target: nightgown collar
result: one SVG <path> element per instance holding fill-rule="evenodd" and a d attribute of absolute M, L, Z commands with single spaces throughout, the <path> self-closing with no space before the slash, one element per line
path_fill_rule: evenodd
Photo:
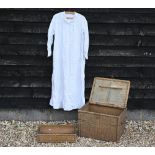
<path fill-rule="evenodd" d="M 77 15 L 77 13 L 76 11 L 74 15 L 70 14 L 72 15 L 67 15 L 64 10 L 62 13 L 63 17 L 63 19 L 68 23 L 74 22 Z M 73 17 L 73 19 L 69 20 L 65 17 Z"/>

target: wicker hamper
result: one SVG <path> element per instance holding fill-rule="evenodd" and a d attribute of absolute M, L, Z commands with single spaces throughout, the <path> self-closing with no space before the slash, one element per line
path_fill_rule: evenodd
<path fill-rule="evenodd" d="M 90 96 L 89 101 L 83 108 L 78 111 L 78 116 L 79 134 L 80 136 L 85 137 L 91 138 L 108 141 L 118 141 L 120 138 L 123 132 L 124 131 L 126 118 L 127 104 L 128 97 L 130 85 L 130 81 L 113 79 L 103 78 L 99 77 L 95 77 L 94 80 Z"/>

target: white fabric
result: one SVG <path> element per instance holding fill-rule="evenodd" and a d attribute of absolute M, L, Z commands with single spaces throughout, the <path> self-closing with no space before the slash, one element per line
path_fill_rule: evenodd
<path fill-rule="evenodd" d="M 47 43 L 48 57 L 50 57 L 52 53 L 51 48 L 52 43 L 53 45 L 53 36 L 54 36 L 53 59 L 52 86 L 50 104 L 54 109 L 58 109 L 63 108 L 66 112 L 74 109 L 80 109 L 85 103 L 85 59 L 88 59 L 89 42 L 89 38 L 88 25 L 86 18 L 82 15 L 76 12 L 72 15 L 73 14 L 66 14 L 65 12 L 61 12 L 54 15 L 51 21 L 48 31 L 48 39 Z"/>

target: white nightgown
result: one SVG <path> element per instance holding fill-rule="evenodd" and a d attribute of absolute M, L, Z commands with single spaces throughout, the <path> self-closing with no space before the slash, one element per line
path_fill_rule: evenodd
<path fill-rule="evenodd" d="M 89 41 L 88 23 L 85 17 L 79 13 L 75 12 L 75 14 L 66 14 L 65 11 L 55 14 L 52 19 L 48 31 L 48 39 L 47 43 L 48 57 L 50 57 L 52 53 L 51 48 L 52 43 L 53 45 L 53 36 L 54 36 L 53 59 L 53 69 L 52 78 L 51 83 L 52 81 L 52 86 L 50 104 L 55 109 L 64 109 L 65 111 L 69 111 L 75 109 L 80 109 L 85 103 L 85 59 L 88 59 Z"/>

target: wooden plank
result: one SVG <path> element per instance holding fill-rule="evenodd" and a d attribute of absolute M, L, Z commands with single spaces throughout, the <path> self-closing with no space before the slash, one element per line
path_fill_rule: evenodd
<path fill-rule="evenodd" d="M 89 22 L 102 23 L 155 23 L 155 17 L 154 13 L 117 13 L 113 12 L 113 13 L 106 12 L 102 13 L 103 12 L 97 12 L 96 14 L 93 12 L 80 12 L 85 16 L 86 16 Z M 21 12 L 21 10 L 5 10 L 1 11 L 0 21 L 17 21 L 36 22 L 48 22 L 50 21 L 52 17 L 56 12 L 51 11 L 43 12 L 42 11 L 38 12 L 36 10 L 36 12 L 29 10 Z M 59 12 L 58 10 L 57 12 Z"/>
<path fill-rule="evenodd" d="M 52 109 L 52 108 L 49 104 L 49 97 L 48 99 L 46 98 L 26 98 L 28 97 L 24 98 L 23 96 L 23 98 L 12 96 L 14 97 L 8 97 L 10 98 L 6 97 L 0 98 L 0 107 L 6 109 L 12 109 L 10 108 L 16 109 L 14 108 L 19 109 L 19 108 L 22 109 L 42 109 L 40 110 L 47 109 Z"/>
<path fill-rule="evenodd" d="M 155 41 L 153 36 L 114 36 L 110 35 L 112 36 L 102 35 L 95 35 L 95 37 L 91 36 L 90 35 L 90 39 L 91 45 L 96 45 L 117 46 L 131 46 L 135 47 L 148 46 L 154 46 L 154 41 Z"/>
<path fill-rule="evenodd" d="M 113 24 L 107 23 L 108 24 L 100 23 L 96 23 L 94 24 L 90 23 L 89 26 L 89 32 L 90 34 L 94 34 L 113 35 L 130 35 L 149 36 L 154 36 L 155 34 L 155 28 L 154 24 L 127 24 L 111 23 Z M 36 22 L 38 23 L 20 22 L 8 22 L 2 21 L 4 22 L 0 22 L 0 32 L 12 32 L 21 33 L 35 33 L 39 34 L 44 33 L 42 34 L 47 34 L 48 29 L 49 25 L 48 23 L 42 23 Z"/>
<path fill-rule="evenodd" d="M 37 23 L 21 22 L 11 22 L 7 21 L 9 22 L 2 21 L 4 22 L 0 22 L 0 32 L 8 32 L 12 33 L 10 32 L 14 33 L 12 32 L 21 33 L 40 33 L 38 34 L 43 33 L 47 33 L 49 25 L 48 23 Z"/>
<path fill-rule="evenodd" d="M 154 46 L 146 47 L 140 47 L 122 46 L 111 46 L 95 45 L 91 45 L 89 48 L 89 57 L 92 56 L 114 56 L 135 57 L 155 57 L 155 48 Z M 18 45 L 15 44 L 11 45 L 0 45 L 0 52 L 1 56 L 6 55 L 23 55 L 42 56 L 46 57 L 47 55 L 47 47 L 44 45 Z"/>
<path fill-rule="evenodd" d="M 103 67 L 95 67 L 91 66 L 93 67 L 86 67 L 85 71 L 86 77 L 87 79 L 96 76 L 108 76 L 117 78 L 121 77 L 122 78 L 142 78 L 140 79 L 149 78 L 154 78 L 155 76 L 155 68 L 144 67 L 140 68 L 132 67 L 128 68 L 124 67 L 117 67 L 113 68 Z M 35 77 L 39 79 L 42 77 L 46 79 L 51 77 L 52 72 L 53 68 L 52 67 L 40 66 L 27 66 L 14 65 L 10 66 L 0 66 L 0 70 L 1 74 L 0 73 L 0 78 L 4 78 L 11 77 L 11 78 L 15 77 L 15 78 L 19 77 L 24 78 L 30 77 Z"/>
<path fill-rule="evenodd" d="M 13 11 L 8 10 L 4 10 L 1 12 L 0 21 L 22 21 L 26 22 L 24 21 L 29 22 L 49 22 L 51 18 L 55 13 L 53 11 L 51 15 L 51 12 L 42 13 L 42 12 L 37 13 L 39 12 L 34 12 L 29 10 L 28 13 L 25 11 L 23 13 L 19 10 L 11 10 Z"/>
<path fill-rule="evenodd" d="M 50 109 L 53 107 L 49 106 L 49 99 L 44 99 L 38 98 L 40 99 L 28 98 L 18 98 L 12 97 L 14 98 L 0 98 L 0 107 L 3 108 L 8 109 L 13 108 L 32 109 L 32 108 L 35 109 L 39 109 L 43 110 L 46 109 Z M 152 110 L 155 109 L 155 105 L 154 103 L 155 99 L 145 98 L 147 99 L 140 98 L 142 99 L 136 99 L 132 98 L 130 99 L 129 97 L 128 104 L 127 108 L 131 110 L 134 109 L 148 109 Z M 88 96 L 86 99 L 86 103 L 88 100 Z"/>
<path fill-rule="evenodd" d="M 76 126 L 74 124 L 68 123 L 66 124 L 59 124 L 55 125 L 51 124 L 40 125 L 38 129 L 38 133 L 41 134 L 75 134 L 76 132 Z"/>
<path fill-rule="evenodd" d="M 7 44 L 5 45 L 0 45 L 0 54 L 3 55 L 28 55 L 37 56 L 35 55 L 39 56 L 43 56 L 47 57 L 47 47 L 44 45 L 20 45 L 22 44 L 18 45 L 15 44 L 11 45 Z"/>
<path fill-rule="evenodd" d="M 40 77 L 44 77 L 44 79 L 49 78 L 51 76 L 52 72 L 52 67 L 38 66 L 25 66 L 27 65 L 23 66 L 18 65 L 6 66 L 2 65 L 1 67 L 0 65 L 0 73 L 1 71 L 0 77 L 2 77 L 6 79 L 8 77 L 13 77 L 11 78 L 16 77 L 16 78 L 19 77 L 34 77 L 34 76 L 39 78 Z"/>
<path fill-rule="evenodd" d="M 76 142 L 77 137 L 76 134 L 37 134 L 37 141 L 41 143 L 62 143 L 67 142 L 72 143 Z"/>
<path fill-rule="evenodd" d="M 122 61 L 122 63 L 118 63 L 119 60 L 116 61 L 111 64 L 107 63 L 103 64 L 103 61 L 102 63 L 100 62 L 96 63 L 92 61 L 88 62 L 87 61 L 86 68 L 89 67 L 100 67 L 115 68 L 121 67 L 134 68 L 145 68 L 143 67 L 155 68 L 155 64 L 154 64 L 151 62 L 150 61 L 147 65 L 147 61 L 146 63 L 138 64 L 139 63 L 134 64 L 131 64 L 126 62 L 125 65 Z M 50 59 L 47 59 L 47 62 L 43 62 L 43 59 L 41 63 L 39 63 L 39 60 L 36 60 L 36 63 L 31 60 L 26 60 L 20 61 L 20 60 L 18 61 L 14 59 L 14 60 L 7 59 L 3 59 L 1 60 L 0 61 L 0 67 L 1 65 L 8 66 L 13 66 L 18 65 L 23 66 L 21 65 L 26 66 L 37 66 L 39 67 L 40 65 L 45 66 L 51 68 L 52 68 L 52 66 L 50 62 L 51 62 Z"/>
<path fill-rule="evenodd" d="M 134 78 L 136 79 L 132 78 L 134 79 L 127 77 L 129 78 L 124 78 L 120 77 L 115 79 L 128 80 L 132 81 L 131 82 L 131 89 L 137 89 L 135 90 L 142 89 L 143 89 L 147 91 L 147 90 L 151 89 L 155 89 L 155 82 L 154 78 L 143 78 L 145 79 L 139 78 Z M 86 86 L 87 90 L 85 91 L 90 91 L 92 86 L 94 77 L 92 77 L 88 79 L 85 80 L 87 81 Z M 110 77 L 104 76 L 101 77 L 109 78 Z"/>
<path fill-rule="evenodd" d="M 51 86 L 51 78 L 49 77 L 45 77 L 41 78 L 37 77 L 12 77 L 12 76 L 10 77 L 0 78 L 0 85 L 1 89 L 3 86 L 3 88 L 10 87 L 8 88 L 13 87 L 17 88 L 20 87 L 25 87 L 23 88 L 27 87 L 26 88 L 30 87 L 35 88 L 35 87 L 40 88 L 48 88 L 48 90 Z"/>
<path fill-rule="evenodd" d="M 143 66 L 147 67 L 147 66 L 149 67 L 154 66 L 154 62 L 155 62 L 154 58 L 144 58 L 138 57 L 140 58 L 134 57 L 130 58 L 126 57 L 127 58 L 121 57 L 118 58 L 114 57 L 103 57 L 99 56 L 101 57 L 89 57 L 89 61 L 87 62 L 86 66 L 96 66 L 109 67 L 107 66 L 112 67 L 117 67 L 115 66 L 120 67 L 121 65 L 121 67 L 125 66 L 123 67 L 141 67 L 139 66 L 143 67 Z"/>
<path fill-rule="evenodd" d="M 51 77 L 39 77 L 35 76 L 37 77 L 10 77 L 0 78 L 0 87 L 5 89 L 6 88 L 11 89 L 15 88 L 15 90 L 19 88 L 19 89 L 22 88 L 26 90 L 29 88 L 34 88 L 33 91 L 34 92 L 35 92 L 35 88 L 41 93 L 44 89 L 47 90 L 48 90 L 47 93 L 51 87 Z M 126 78 L 119 77 L 115 79 L 130 80 L 131 82 L 131 88 L 134 89 L 145 89 L 146 91 L 150 89 L 155 89 L 155 82 L 154 78 L 143 79 L 137 78 L 138 79 L 128 78 L 130 77 Z M 95 77 L 91 77 L 91 81 L 90 78 L 88 81 L 86 78 L 86 89 L 91 89 L 92 85 L 92 79 Z M 107 76 L 103 76 L 101 77 L 106 77 L 107 79 Z M 43 89 L 41 89 L 42 87 Z"/>
<path fill-rule="evenodd" d="M 138 89 L 132 89 L 132 91 L 130 93 L 130 98 L 133 99 L 155 99 L 155 94 L 154 96 L 155 92 L 155 89 L 148 89 L 146 92 L 146 89 L 136 90 Z"/>
<path fill-rule="evenodd" d="M 94 37 L 94 35 L 90 35 L 90 46 L 92 45 L 96 45 L 113 46 L 131 46 L 135 47 L 148 46 L 155 46 L 154 44 L 155 40 L 155 36 L 117 36 L 97 35 L 97 33 Z M 46 45 L 47 43 L 47 35 L 43 34 L 25 34 L 15 33 L 17 34 L 11 33 L 0 33 L 0 44 L 4 45 L 9 44 L 14 44 L 21 45 L 19 44 L 33 45 L 37 45 L 35 44 L 42 45 Z"/>
<path fill-rule="evenodd" d="M 134 23 L 130 24 L 129 22 L 129 24 L 125 24 L 121 23 L 122 24 L 116 23 L 90 23 L 89 26 L 89 33 L 91 34 L 95 34 L 112 35 L 129 35 L 146 36 L 154 36 L 155 34 L 155 29 L 154 24 L 138 24 Z"/>
<path fill-rule="evenodd" d="M 97 12 L 106 13 L 137 13 L 135 14 L 142 13 L 147 13 L 145 14 L 155 13 L 155 9 L 153 8 L 74 8 L 74 10 L 82 12 L 88 12 L 99 13 Z M 63 11 L 67 8 L 1 8 L 0 12 L 1 11 L 9 11 L 7 10 L 12 11 L 17 10 L 23 12 L 23 11 L 26 12 L 32 11 L 35 12 L 47 12 L 52 11 L 54 12 Z"/>
<path fill-rule="evenodd" d="M 143 109 L 148 110 L 155 110 L 155 106 L 154 102 L 155 100 L 153 99 L 132 99 L 130 100 L 129 98 L 128 105 L 128 109 L 133 110 L 134 109 L 135 111 L 135 109 L 139 110 Z"/>
<path fill-rule="evenodd" d="M 136 67 L 141 66 L 141 67 L 146 66 L 144 67 L 150 66 L 154 66 L 155 58 L 153 57 L 131 57 L 133 58 L 127 57 L 118 57 L 116 58 L 115 56 L 107 57 L 109 56 L 105 57 L 99 56 L 101 57 L 89 57 L 89 60 L 86 65 L 91 66 L 107 66 L 105 65 L 114 66 L 116 65 L 121 66 L 132 66 Z M 9 55 L 11 56 L 2 56 L 0 60 L 0 65 L 31 65 L 38 66 L 51 65 L 51 58 L 36 56 L 13 56 Z"/>
<path fill-rule="evenodd" d="M 51 89 L 49 88 L 40 88 L 24 87 L 3 87 L 5 88 L 1 88 L 0 93 L 0 97 L 3 98 L 14 98 L 12 97 L 18 98 L 16 97 L 21 98 L 39 98 L 37 99 L 42 98 L 49 98 L 49 97 L 51 94 Z"/>
<path fill-rule="evenodd" d="M 0 97 L 4 99 L 5 98 L 11 98 L 9 99 L 16 98 L 20 98 L 21 100 L 25 98 L 31 98 L 35 100 L 36 99 L 49 99 L 51 95 L 51 88 L 49 87 L 41 87 L 43 88 L 37 87 L 5 87 L 1 87 L 0 93 Z M 140 86 L 138 88 L 134 88 L 137 86 L 132 85 L 130 92 L 129 98 L 136 99 L 137 97 L 137 99 L 141 98 L 146 99 L 144 98 L 148 99 L 150 98 L 155 99 L 155 96 L 153 95 L 155 92 L 155 83 L 152 87 L 148 88 L 145 89 L 146 83 L 144 87 Z M 87 97 L 89 98 L 91 89 L 86 88 L 85 92 Z"/>
<path fill-rule="evenodd" d="M 0 107 L 3 108 L 8 109 L 12 108 L 15 109 L 13 108 L 28 109 L 42 109 L 40 110 L 48 109 L 52 109 L 51 105 L 50 107 L 49 104 L 49 97 L 48 99 L 42 98 L 44 99 L 38 98 L 40 99 L 36 98 L 37 99 L 31 98 L 18 98 L 15 97 L 11 98 L 0 98 Z M 132 98 L 131 100 L 129 97 L 128 104 L 128 109 L 148 109 L 152 110 L 155 109 L 155 106 L 154 101 L 155 99 L 149 99 L 150 98 L 145 99 L 141 98 L 142 99 L 136 99 Z M 85 100 L 88 101 L 88 98 Z M 59 111 L 61 111 L 60 109 Z"/>
<path fill-rule="evenodd" d="M 146 46 L 142 47 L 143 46 L 139 47 L 125 46 L 110 46 L 96 45 L 92 45 L 91 47 L 90 45 L 89 52 L 89 56 L 113 56 L 118 57 L 116 56 L 137 57 L 154 57 L 155 55 L 155 48 L 153 46 L 145 47 Z"/>
<path fill-rule="evenodd" d="M 37 77 L 6 77 L 0 78 L 0 87 L 3 88 L 7 87 L 9 88 L 14 87 L 16 88 L 21 87 L 25 88 L 29 87 L 34 88 L 48 88 L 48 90 L 51 86 L 51 78 L 49 77 L 39 77 L 35 76 Z M 139 81 L 137 77 L 137 79 L 125 78 L 119 77 L 115 79 L 126 79 L 130 80 L 132 84 L 131 87 L 131 88 L 136 89 L 155 89 L 155 82 L 154 78 L 144 79 L 139 79 Z M 86 80 L 86 88 L 88 88 L 90 89 L 92 85 L 92 80 Z M 102 77 L 106 77 L 107 79 L 107 76 L 100 76 Z M 94 78 L 93 76 L 92 78 Z"/>
<path fill-rule="evenodd" d="M 125 13 L 119 13 L 121 14 L 117 13 L 118 14 L 114 13 L 99 13 L 95 14 L 91 13 L 84 13 L 84 17 L 85 15 L 89 23 L 155 23 L 155 14 L 138 14 L 134 13 L 136 14 L 127 13 L 123 14 Z"/>
<path fill-rule="evenodd" d="M 31 44 L 29 45 L 38 44 L 43 45 L 47 44 L 47 35 L 43 34 L 32 34 L 34 35 L 30 34 L 26 33 L 27 34 L 17 33 L 0 33 L 0 44 L 4 45 L 9 44 Z"/>
<path fill-rule="evenodd" d="M 10 56 L 5 56 L 1 57 L 0 61 L 0 65 L 37 65 L 41 66 L 39 65 L 43 66 L 46 65 L 50 65 L 51 59 L 46 57 L 40 57 L 36 58 L 35 56 L 28 57 L 30 56 L 14 56 L 8 55 Z"/>
<path fill-rule="evenodd" d="M 151 100 L 155 100 L 155 96 L 153 95 L 155 92 L 154 88 L 153 90 L 147 90 L 147 91 L 143 89 L 144 90 L 135 90 L 131 89 L 129 95 L 129 97 L 130 101 L 135 100 L 145 100 L 145 101 L 153 99 Z M 86 100 L 89 101 L 90 95 L 91 90 L 87 91 L 87 89 L 85 94 L 86 96 Z"/>
<path fill-rule="evenodd" d="M 87 67 L 85 70 L 86 77 L 89 78 L 97 76 L 101 77 L 108 76 L 117 78 L 121 77 L 122 78 L 142 78 L 140 79 L 147 78 L 154 78 L 155 74 L 155 69 L 153 68 L 146 67 L 142 68 L 130 68 L 122 67 L 114 68 L 98 67 Z"/>

